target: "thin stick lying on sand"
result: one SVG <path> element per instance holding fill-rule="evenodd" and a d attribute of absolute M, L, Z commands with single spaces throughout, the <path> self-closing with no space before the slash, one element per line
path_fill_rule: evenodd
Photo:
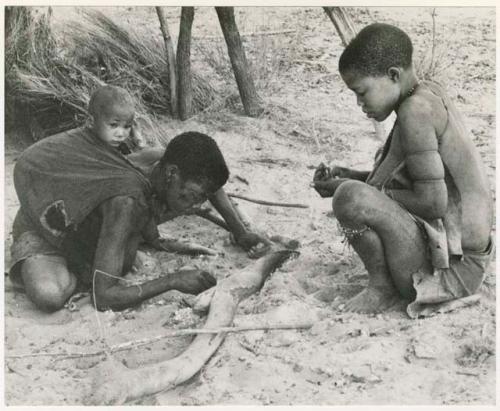
<path fill-rule="evenodd" d="M 34 357 L 54 357 L 75 358 L 95 356 L 103 355 L 109 352 L 113 353 L 127 350 L 154 343 L 164 339 L 169 338 L 191 335 L 205 334 L 232 333 L 259 330 L 278 330 L 301 329 L 308 329 L 314 325 L 310 320 L 303 323 L 285 324 L 278 324 L 274 325 L 270 324 L 262 325 L 236 326 L 221 327 L 210 329 L 195 329 L 189 328 L 176 330 L 152 337 L 127 342 L 110 346 L 110 350 L 106 351 L 102 350 L 93 352 L 63 352 L 49 353 L 45 352 L 41 353 L 33 353 L 10 355 L 6 355 L 5 358 L 14 359 L 18 359 Z"/>
<path fill-rule="evenodd" d="M 295 33 L 296 31 L 297 30 L 290 29 L 289 30 L 269 31 L 250 32 L 240 33 L 240 37 L 248 37 L 265 36 L 269 36 L 283 34 Z M 222 40 L 225 38 L 224 37 L 220 35 L 215 35 L 217 36 L 193 36 L 194 39 L 207 40 Z"/>
<path fill-rule="evenodd" d="M 241 195 L 232 193 L 227 193 L 228 197 L 236 198 L 251 202 L 258 204 L 272 206 L 286 207 L 295 208 L 309 208 L 309 206 L 304 204 L 292 203 L 288 203 L 274 202 L 263 200 L 256 199 Z"/>

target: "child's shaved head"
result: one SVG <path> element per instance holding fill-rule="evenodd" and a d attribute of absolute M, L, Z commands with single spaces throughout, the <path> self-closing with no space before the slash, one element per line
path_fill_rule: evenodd
<path fill-rule="evenodd" d="M 365 76 L 372 76 L 377 77 L 387 74 L 387 70 L 391 67 L 401 67 L 404 69 L 411 67 L 413 47 L 410 39 L 406 33 L 397 27 L 388 24 L 374 23 L 362 29 L 345 49 L 340 58 L 339 63 L 339 72 L 344 73 L 350 71 L 358 73 Z"/>
<path fill-rule="evenodd" d="M 88 111 L 94 118 L 103 114 L 108 114 L 114 107 L 119 106 L 133 110 L 135 105 L 131 95 L 130 95 L 128 91 L 120 87 L 110 85 L 101 87 L 94 91 L 90 99 L 89 104 Z"/>

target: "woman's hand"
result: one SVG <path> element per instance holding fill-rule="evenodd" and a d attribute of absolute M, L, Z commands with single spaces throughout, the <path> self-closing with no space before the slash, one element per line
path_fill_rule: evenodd
<path fill-rule="evenodd" d="M 272 243 L 265 237 L 250 231 L 246 231 L 241 235 L 235 238 L 235 242 L 245 250 L 246 250 L 251 258 L 257 258 L 267 253 L 270 248 Z"/>

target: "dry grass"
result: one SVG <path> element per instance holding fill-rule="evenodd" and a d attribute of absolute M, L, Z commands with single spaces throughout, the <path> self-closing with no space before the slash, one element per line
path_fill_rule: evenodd
<path fill-rule="evenodd" d="M 436 18 L 437 16 L 435 7 L 430 14 L 432 21 L 431 37 L 425 50 L 421 58 L 415 62 L 415 67 L 417 74 L 420 79 L 438 81 L 441 76 L 445 74 L 445 71 L 450 62 L 446 57 L 448 46 L 447 41 L 443 41 L 443 38 L 439 38 Z"/>
<path fill-rule="evenodd" d="M 288 51 L 283 48 L 283 36 L 293 36 L 293 34 L 286 33 L 274 35 L 242 36 L 243 45 L 250 72 L 258 94 L 262 97 L 273 94 L 281 84 L 281 76 L 287 68 L 284 63 L 284 54 Z M 227 47 L 223 37 L 206 39 L 198 38 L 193 44 L 193 52 L 200 62 L 210 73 L 211 78 L 217 85 L 218 95 L 207 111 L 212 112 L 218 111 L 222 108 L 227 108 L 232 111 L 242 111 L 242 106 L 230 60 L 228 56 Z M 258 26 L 247 30 L 250 33 L 259 31 Z"/>
<path fill-rule="evenodd" d="M 33 141 L 83 124 L 87 117 L 86 109 L 90 95 L 95 88 L 103 84 L 114 84 L 128 89 L 136 101 L 137 113 L 150 142 L 162 141 L 156 115 L 170 115 L 170 98 L 169 81 L 163 42 L 159 36 L 139 34 L 129 27 L 124 28 L 100 12 L 92 9 L 79 9 L 79 21 L 68 24 L 63 28 L 62 35 L 57 40 L 51 30 L 50 19 L 51 9 L 35 9 L 27 7 L 12 7 L 10 35 L 6 42 L 7 114 L 9 125 L 24 125 Z M 241 103 L 223 37 L 219 39 L 193 42 L 193 53 L 201 56 L 204 77 L 193 72 L 193 104 L 194 114 L 219 112 L 223 107 L 233 111 L 241 111 Z M 283 64 L 282 36 L 264 36 L 244 38 L 244 45 L 251 72 L 259 94 L 272 93 L 277 86 L 282 71 L 287 69 Z"/>
<path fill-rule="evenodd" d="M 139 36 L 129 29 L 125 30 L 100 12 L 86 9 L 81 11 L 82 21 L 68 25 L 64 33 L 65 48 L 60 47 L 50 28 L 50 9 L 35 15 L 32 8 L 14 7 L 10 19 L 11 25 L 6 43 L 6 80 L 8 124 L 12 126 L 21 125 L 26 126 L 33 140 L 81 125 L 87 117 L 86 109 L 90 93 L 101 84 L 114 84 L 128 89 L 135 99 L 138 119 L 147 133 L 149 142 L 160 141 L 162 133 L 155 116 L 169 114 L 169 91 L 164 49 L 164 45 L 156 42 L 152 36 Z M 213 102 L 216 93 L 210 82 L 193 73 L 193 101 L 195 111 L 203 110 Z"/>

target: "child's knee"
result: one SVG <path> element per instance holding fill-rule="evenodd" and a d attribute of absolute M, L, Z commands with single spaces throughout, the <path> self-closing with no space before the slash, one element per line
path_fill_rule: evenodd
<path fill-rule="evenodd" d="M 371 187 L 362 182 L 352 180 L 354 181 L 347 181 L 340 185 L 333 196 L 332 202 L 332 206 L 335 217 L 339 220 L 357 220 L 365 214 L 367 201 L 370 196 L 369 191 Z"/>

